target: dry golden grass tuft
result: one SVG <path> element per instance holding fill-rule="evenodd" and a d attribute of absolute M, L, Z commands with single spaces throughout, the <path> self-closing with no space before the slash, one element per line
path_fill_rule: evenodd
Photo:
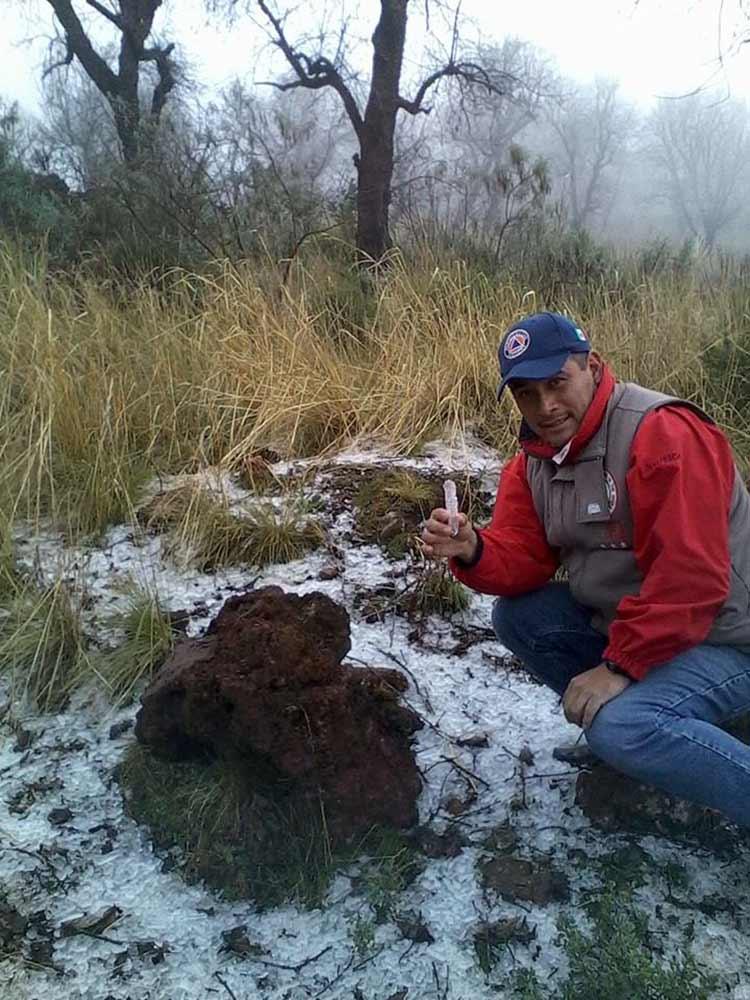
<path fill-rule="evenodd" d="M 65 584 L 61 580 L 42 588 L 24 580 L 6 599 L 0 615 L 0 674 L 9 678 L 11 700 L 20 704 L 29 703 L 43 712 L 57 711 L 63 708 L 75 687 L 90 672 L 91 663 L 81 628 L 79 616 Z"/>
<path fill-rule="evenodd" d="M 174 646 L 175 635 L 170 618 L 155 590 L 131 583 L 126 590 L 126 602 L 122 611 L 110 615 L 105 623 L 107 627 L 122 633 L 122 642 L 115 648 L 99 655 L 93 668 L 114 704 L 119 705 L 130 702 L 141 683 L 149 680 L 170 654 Z"/>
<path fill-rule="evenodd" d="M 311 516 L 310 503 L 301 495 L 286 494 L 276 501 L 256 500 L 245 512 L 233 512 L 224 496 L 195 481 L 190 481 L 154 496 L 137 510 L 137 518 L 149 530 L 169 533 L 167 549 L 178 562 L 189 564 L 200 571 L 207 572 L 226 566 L 247 563 L 260 567 L 277 562 L 289 562 L 322 545 L 325 540 L 325 533 L 321 525 Z"/>
<path fill-rule="evenodd" d="M 202 275 L 175 271 L 156 289 L 147 280 L 128 292 L 84 275 L 63 278 L 47 274 L 42 257 L 28 258 L 0 246 L 0 506 L 10 517 L 52 517 L 74 536 L 98 532 L 109 523 L 131 517 L 144 476 L 197 470 L 211 464 L 238 471 L 247 457 L 269 446 L 285 456 L 322 454 L 366 434 L 402 453 L 414 452 L 427 438 L 442 437 L 460 442 L 471 431 L 506 455 L 513 449 L 517 424 L 509 400 L 496 401 L 496 346 L 504 327 L 524 313 L 551 306 L 576 315 L 619 375 L 708 404 L 740 448 L 750 452 L 746 414 L 733 405 L 731 369 L 723 386 L 709 379 L 700 358 L 715 345 L 742 333 L 747 304 L 726 278 L 712 286 L 691 277 L 662 276 L 625 289 L 596 285 L 579 290 L 567 301 L 541 302 L 532 290 L 471 273 L 463 263 L 444 269 L 425 257 L 407 268 L 396 255 L 388 274 L 374 281 L 367 300 L 349 315 L 331 290 L 342 277 L 322 261 L 294 269 L 287 285 L 281 286 L 277 272 L 252 264 L 221 267 Z"/>

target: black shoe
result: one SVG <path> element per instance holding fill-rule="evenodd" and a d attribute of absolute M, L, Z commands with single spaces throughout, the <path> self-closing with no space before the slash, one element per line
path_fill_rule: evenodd
<path fill-rule="evenodd" d="M 588 744 L 585 742 L 578 742 L 572 745 L 561 746 L 553 748 L 553 758 L 559 761 L 575 767 L 590 767 L 600 762 L 600 758 L 597 757 L 590 748 Z"/>

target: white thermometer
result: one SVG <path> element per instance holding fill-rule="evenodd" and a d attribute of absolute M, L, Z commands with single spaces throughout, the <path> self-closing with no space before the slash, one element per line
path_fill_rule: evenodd
<path fill-rule="evenodd" d="M 459 529 L 458 516 L 458 505 L 455 481 L 450 480 L 445 480 L 443 485 L 444 491 L 445 507 L 448 513 L 451 536 L 454 537 L 458 534 Z"/>

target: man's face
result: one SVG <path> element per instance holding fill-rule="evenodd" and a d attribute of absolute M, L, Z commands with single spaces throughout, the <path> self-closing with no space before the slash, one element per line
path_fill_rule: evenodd
<path fill-rule="evenodd" d="M 592 351 L 588 355 L 586 367 L 582 369 L 574 358 L 570 357 L 557 375 L 545 380 L 512 380 L 509 384 L 510 391 L 525 421 L 541 440 L 557 448 L 564 446 L 576 433 L 592 400 L 602 372 L 602 361 L 599 355 Z"/>

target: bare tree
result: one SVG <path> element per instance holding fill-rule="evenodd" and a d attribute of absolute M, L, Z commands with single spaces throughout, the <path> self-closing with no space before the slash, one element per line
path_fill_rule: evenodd
<path fill-rule="evenodd" d="M 216 191 L 216 202 L 221 204 L 236 230 L 236 239 L 240 246 L 252 245 L 252 235 L 262 228 L 266 245 L 284 254 L 308 232 L 331 226 L 331 207 L 340 204 L 347 182 L 344 176 L 351 163 L 352 144 L 348 125 L 333 93 L 300 91 L 290 95 L 274 94 L 271 100 L 263 100 L 236 80 L 204 113 L 204 129 L 212 135 L 216 147 L 210 168 Z"/>
<path fill-rule="evenodd" d="M 147 44 L 152 33 L 155 16 L 163 0 L 78 0 L 78 7 L 89 12 L 93 11 L 117 30 L 119 37 L 119 49 L 115 70 L 111 67 L 106 57 L 96 50 L 74 0 L 48 0 L 61 31 L 66 55 L 48 68 L 48 73 L 77 60 L 111 107 L 124 160 L 129 164 L 136 164 L 141 153 L 147 124 L 152 126 L 158 122 L 169 95 L 176 83 L 176 71 L 173 57 L 174 44 Z M 148 110 L 142 109 L 139 88 L 143 66 L 155 67 L 156 75 Z"/>
<path fill-rule="evenodd" d="M 394 138 L 397 116 L 400 111 L 413 115 L 430 113 L 426 100 L 429 92 L 444 78 L 452 78 L 465 86 L 483 88 L 487 91 L 502 92 L 505 83 L 477 63 L 458 58 L 458 12 L 454 17 L 451 49 L 445 64 L 432 72 L 421 81 L 412 100 L 402 95 L 400 87 L 406 37 L 409 0 L 380 0 L 380 15 L 372 37 L 373 56 L 368 96 L 362 108 L 355 89 L 353 75 L 346 72 L 344 60 L 346 24 L 342 26 L 336 53 L 331 56 L 304 50 L 289 38 L 285 24 L 289 12 L 279 12 L 266 0 L 248 0 L 248 6 L 260 12 L 263 22 L 269 27 L 272 40 L 284 56 L 292 72 L 292 80 L 275 84 L 280 90 L 332 88 L 339 95 L 357 139 L 359 150 L 354 159 L 357 170 L 357 250 L 365 260 L 380 260 L 391 245 L 389 211 L 394 163 Z M 209 6 L 221 6 L 221 0 L 209 0 Z M 235 0 L 226 0 L 231 7 Z"/>
<path fill-rule="evenodd" d="M 623 155 L 633 134 L 636 121 L 635 112 L 618 98 L 618 82 L 611 80 L 599 79 L 591 85 L 580 87 L 571 86 L 560 100 L 548 106 L 546 118 L 558 146 L 552 155 L 563 178 L 563 192 L 569 208 L 571 226 L 576 230 L 590 226 L 595 216 L 603 213 L 606 201 L 613 196 L 618 165 L 623 163 Z"/>
<path fill-rule="evenodd" d="M 480 62 L 494 77 L 506 81 L 503 93 L 479 92 L 468 109 L 462 95 L 453 90 L 445 95 L 430 118 L 417 120 L 426 122 L 419 152 L 403 159 L 397 176 L 398 200 L 414 219 L 421 207 L 432 222 L 459 238 L 467 238 L 486 246 L 496 247 L 507 218 L 503 185 L 498 181 L 514 172 L 520 144 L 528 146 L 524 133 L 539 115 L 542 107 L 558 90 L 556 78 L 546 57 L 524 40 L 509 38 L 499 46 L 483 46 L 480 51 Z M 399 126 L 400 141 L 405 130 L 415 131 L 415 119 L 404 119 Z"/>
<path fill-rule="evenodd" d="M 705 90 L 682 98 L 660 100 L 647 125 L 648 142 L 647 153 L 656 168 L 654 183 L 684 230 L 691 236 L 702 240 L 709 249 L 715 246 L 721 233 L 741 210 L 750 154 L 750 133 L 747 108 L 739 101 L 718 98 Z"/>
<path fill-rule="evenodd" d="M 527 152 L 517 144 L 511 144 L 508 163 L 499 168 L 492 177 L 485 177 L 485 184 L 495 206 L 495 213 L 498 217 L 498 227 L 494 252 L 494 264 L 499 262 L 504 239 L 509 228 L 527 219 L 531 214 L 540 210 L 550 189 L 546 162 L 541 157 L 532 162 Z"/>
<path fill-rule="evenodd" d="M 119 141 L 110 106 L 80 66 L 72 66 L 65 75 L 54 75 L 46 80 L 44 105 L 34 131 L 34 154 L 37 164 L 47 170 L 53 170 L 60 174 L 72 188 L 80 192 L 92 190 L 105 180 L 115 165 L 121 163 Z"/>

